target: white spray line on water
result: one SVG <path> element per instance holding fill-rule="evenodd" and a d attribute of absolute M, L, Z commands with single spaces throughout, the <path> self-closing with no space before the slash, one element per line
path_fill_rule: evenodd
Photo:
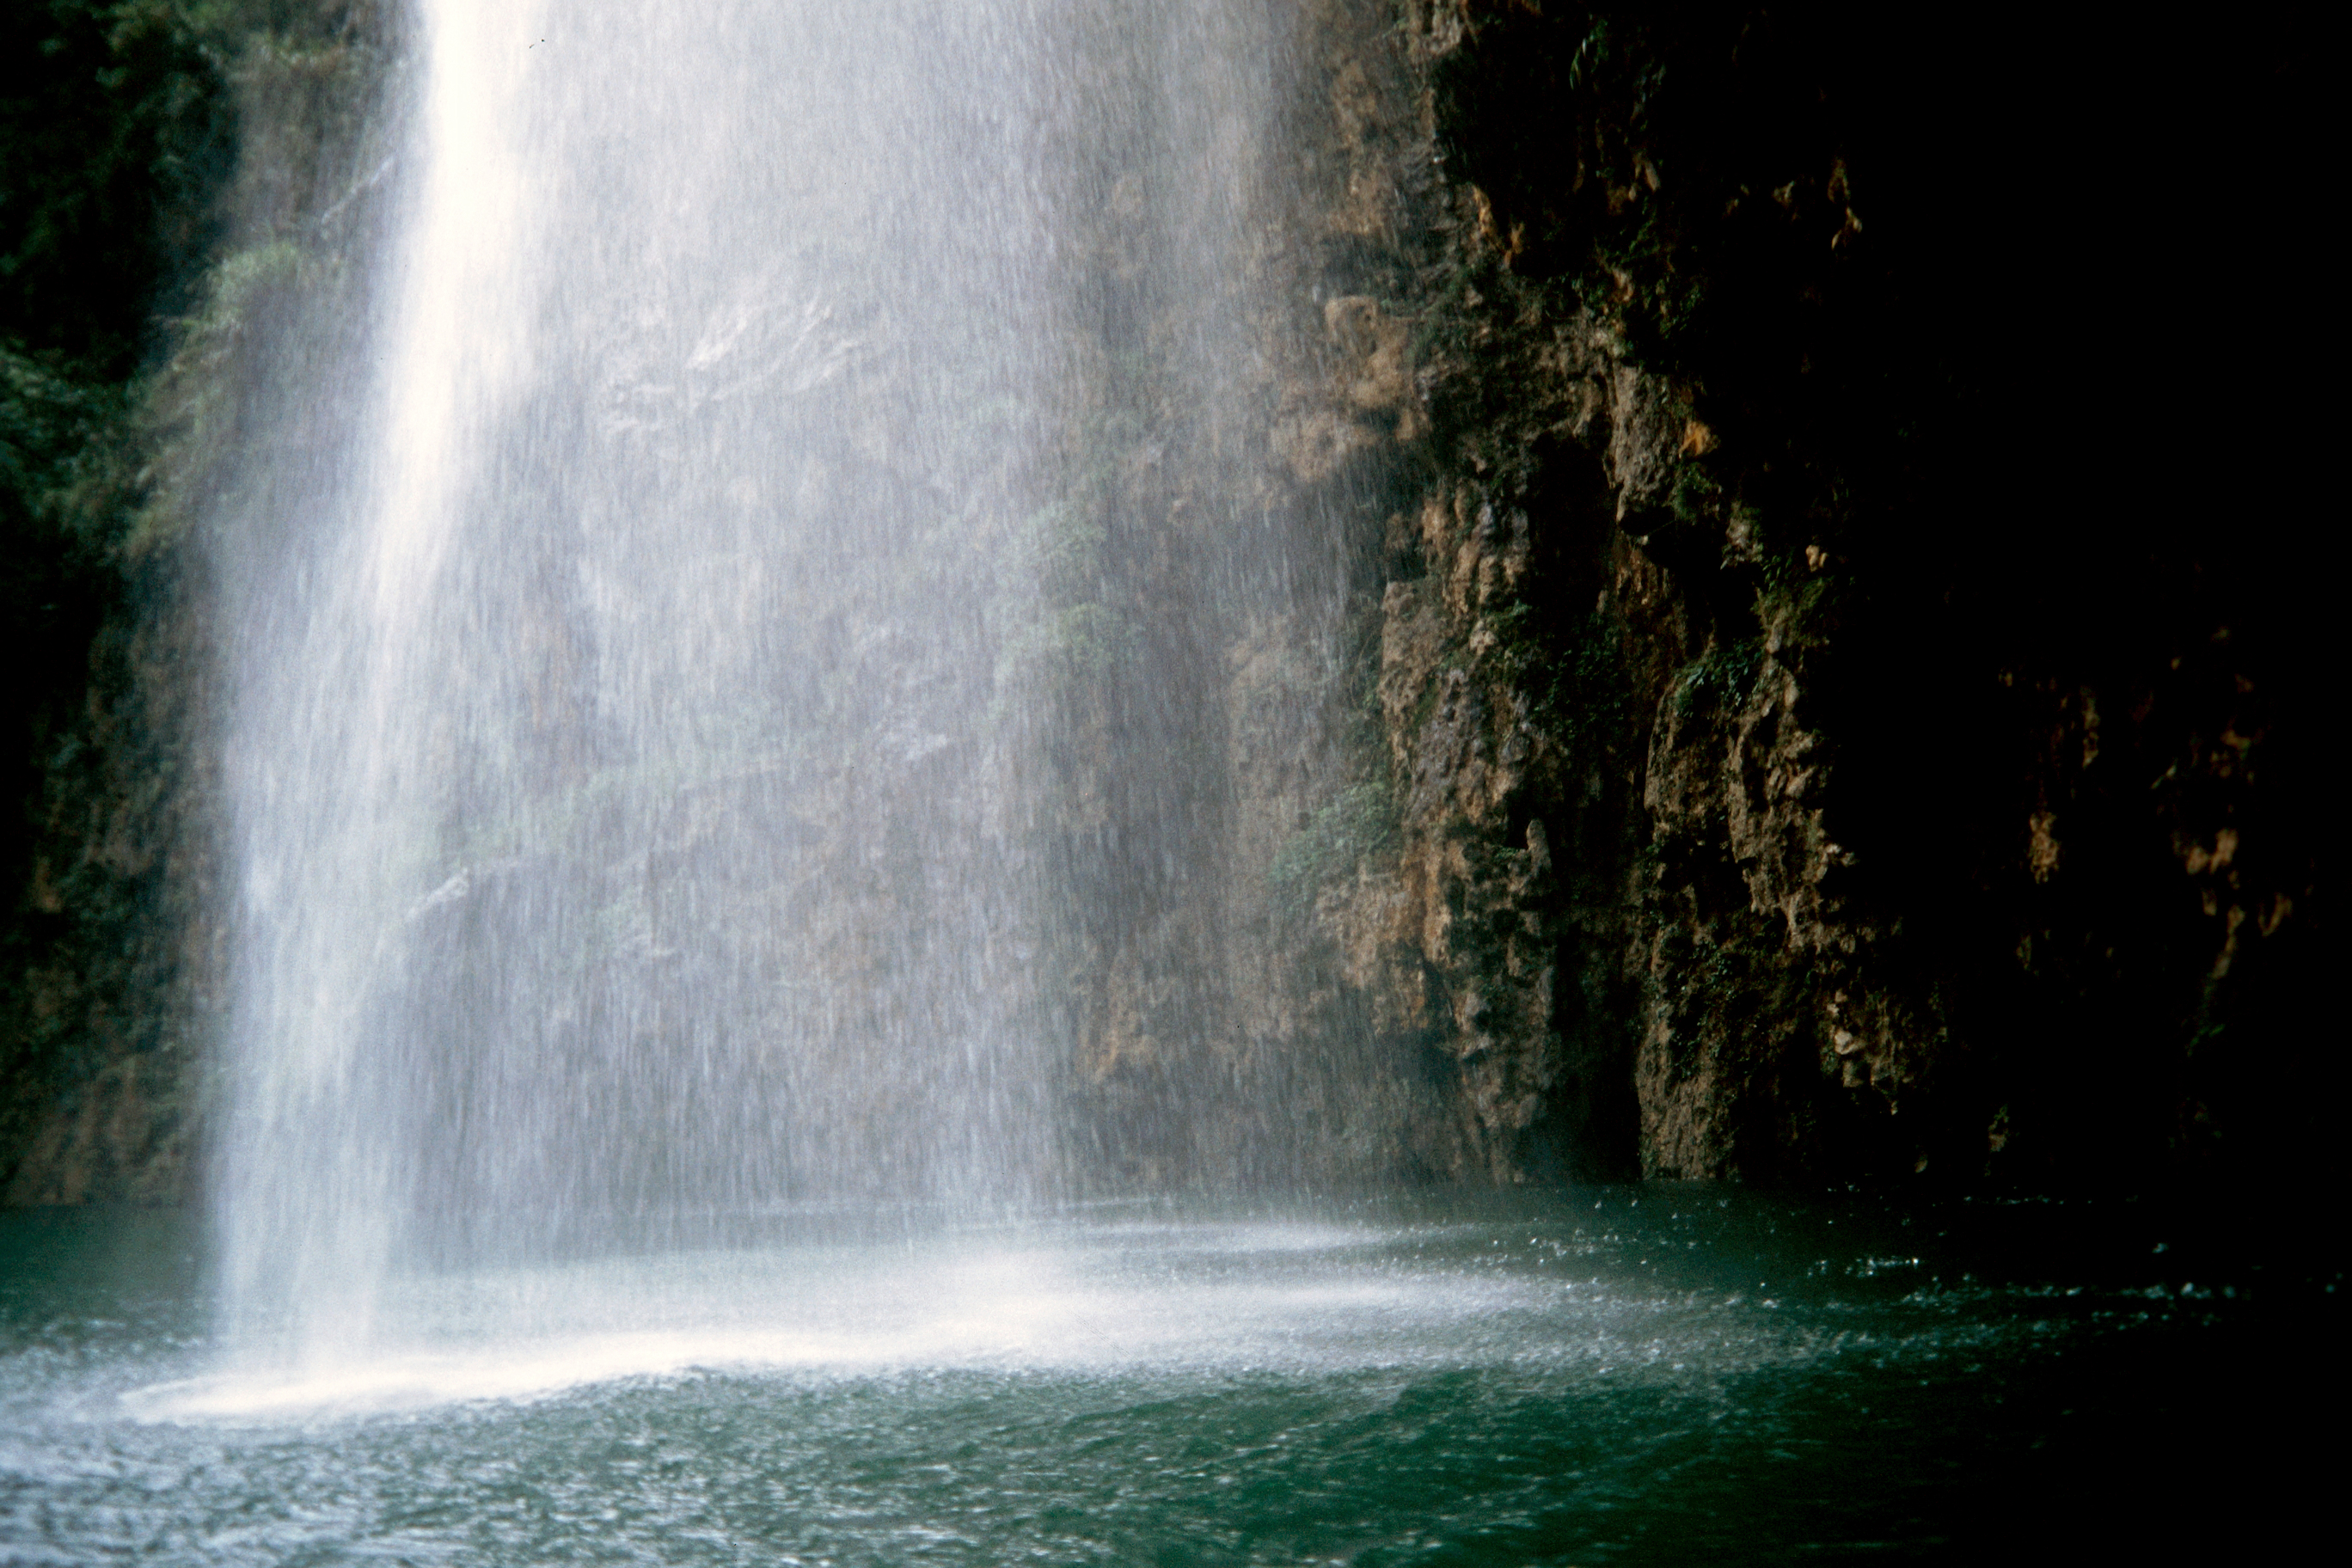
<path fill-rule="evenodd" d="M 1113 1260 L 1040 1248 L 971 1251 L 950 1260 L 877 1251 L 700 1256 L 534 1277 L 521 1270 L 443 1282 L 443 1297 L 421 1289 L 424 1321 L 346 1356 L 315 1356 L 298 1366 L 242 1366 L 139 1389 L 121 1397 L 121 1411 L 140 1421 L 278 1424 L 408 1412 L 471 1402 L 534 1400 L 593 1384 L 734 1371 L 856 1378 L 939 1371 L 1094 1373 L 1147 1371 L 1325 1373 L 1393 1366 L 1524 1363 L 1530 1339 L 1570 1353 L 1627 1318 L 1652 1320 L 1658 1307 L 1549 1279 L 1316 1262 L 1259 1274 L 1269 1247 L 1185 1252 L 1209 1265 L 1167 1268 L 1165 1255 L 1118 1252 Z"/>

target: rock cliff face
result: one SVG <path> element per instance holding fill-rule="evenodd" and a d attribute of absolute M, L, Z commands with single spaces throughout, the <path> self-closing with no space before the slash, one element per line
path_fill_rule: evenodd
<path fill-rule="evenodd" d="M 2335 841 L 2314 738 L 2327 672 L 2314 531 L 2320 413 L 2295 392 L 2293 300 L 2316 297 L 2316 89 L 2295 26 L 2259 16 L 2207 49 L 2121 44 L 1997 11 L 1938 35 L 1860 8 L 1314 0 L 1284 23 L 1280 124 L 1238 145 L 1210 111 L 1097 127 L 1066 247 L 1079 376 L 1034 537 L 1035 592 L 986 680 L 894 686 L 794 814 L 754 778 L 682 794 L 644 873 L 724 860 L 730 834 L 800 835 L 810 887 L 770 901 L 834 911 L 735 940 L 883 976 L 896 958 L 873 942 L 923 879 L 860 807 L 939 768 L 1010 876 L 1048 876 L 1068 899 L 1024 931 L 1026 1026 L 1053 1042 L 1052 1118 L 1081 1188 L 1664 1177 L 2051 1185 L 2303 1167 L 2341 1083 L 2316 1017 Z M 172 571 L 170 513 L 149 507 L 148 588 L 109 619 L 75 757 L 54 753 L 19 916 L 17 1036 L 59 1043 L 19 1055 L 0 1171 L 12 1203 L 182 1193 L 221 959 L 208 852 L 203 585 Z M 365 98 L 381 29 L 331 7 L 302 46 L 245 56 L 246 182 L 285 184 L 268 223 L 233 237 L 166 381 L 151 495 L 234 488 L 236 413 L 271 395 L 235 380 L 273 310 L 332 310 L 331 256 L 368 220 Z M 1008 784 L 1003 747 L 927 748 L 923 736 L 983 732 L 989 684 L 1026 683 L 1031 775 Z M 1216 224 L 1230 295 L 1211 308 L 1170 258 Z M 1196 212 L 1170 196 L 1205 169 L 1233 170 L 1228 205 Z M 650 908 L 640 960 L 677 949 L 684 927 Z M 1015 823 L 987 803 L 1014 786 L 1048 808 Z M 870 637 L 843 669 L 898 668 Z"/>
<path fill-rule="evenodd" d="M 11 901 L 0 942 L 0 1203 L 185 1200 L 200 1170 L 226 974 L 215 713 L 220 605 L 189 538 L 193 517 L 209 505 L 252 506 L 257 431 L 305 427 L 267 415 L 283 400 L 305 405 L 311 431 L 346 412 L 266 374 L 272 342 L 305 310 L 331 317 L 350 304 L 344 257 L 369 218 L 365 124 L 387 43 L 380 15 L 364 1 L 189 7 L 137 1 L 19 7 L 7 25 L 5 206 L 0 347 L 8 376 L 0 413 L 0 508 L 11 534 L 5 583 L 13 670 L 5 757 L 20 813 L 6 852 Z"/>
<path fill-rule="evenodd" d="M 2291 456 L 2250 476 L 2180 448 L 2160 384 L 2244 364 L 2291 384 L 2291 351 L 2251 327 L 2217 348 L 2162 331 L 2168 289 L 2308 273 L 2314 252 L 2302 139 L 2315 100 L 2290 30 L 2264 20 L 2201 58 L 2153 47 L 2118 66 L 2105 41 L 2000 15 L 1942 36 L 1846 9 L 1437 3 L 1375 39 L 1333 21 L 1325 103 L 1349 174 L 1322 194 L 1334 213 L 1372 190 L 1389 203 L 1376 282 L 1362 253 L 1326 249 L 1328 287 L 1371 293 L 1331 312 L 1338 374 L 1318 418 L 1390 461 L 1380 561 L 1377 703 L 1397 817 L 1393 839 L 1319 895 L 1316 921 L 1351 953 L 1367 1015 L 1417 1028 L 1461 1119 L 1450 1168 L 1509 1180 L 1570 1171 L 1785 1182 L 1887 1177 L 2040 1184 L 2272 1166 L 2302 1158 L 2336 1073 L 2313 1037 L 2330 827 L 2314 792 L 2313 482 Z M 2147 215 L 2195 178 L 2252 166 L 2262 216 L 2242 242 L 2164 227 Z M 2313 419 L 2207 405 L 2202 439 L 2221 451 Z M 1357 389 L 1404 380 L 1416 406 L 1391 429 L 1364 418 Z"/>

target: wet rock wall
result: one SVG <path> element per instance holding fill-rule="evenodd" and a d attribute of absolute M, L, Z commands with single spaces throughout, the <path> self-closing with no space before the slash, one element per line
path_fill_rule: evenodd
<path fill-rule="evenodd" d="M 2321 287 L 2309 43 L 2285 11 L 2251 16 L 2208 47 L 2066 30 L 2021 10 L 1929 29 L 1846 7 L 1538 5 L 1526 0 L 1320 0 L 1276 28 L 1284 117 L 1249 146 L 1172 121 L 1103 148 L 1066 247 L 1089 392 L 1066 408 L 1032 621 L 982 684 L 1028 683 L 1052 809 L 992 816 L 1008 764 L 898 743 L 986 718 L 972 679 L 907 686 L 787 822 L 757 778 L 683 799 L 646 860 L 642 962 L 669 962 L 690 921 L 656 883 L 748 834 L 788 832 L 834 916 L 758 931 L 754 897 L 728 915 L 726 952 L 887 973 L 921 867 L 892 860 L 858 770 L 967 769 L 957 800 L 1013 877 L 1049 877 L 1071 897 L 1007 943 L 1031 977 L 1020 1005 L 1056 1054 L 1050 1114 L 1075 1190 L 1647 1176 L 2050 1186 L 2309 1169 L 2340 1084 L 2319 994 L 2336 836 L 2315 738 L 2330 683 L 2316 462 L 2325 437 L 2295 326 Z M 239 431 L 301 430 L 245 372 L 284 312 L 338 309 L 335 258 L 371 219 L 363 104 L 391 49 L 373 14 L 329 6 L 254 47 L 206 44 L 245 141 L 233 232 L 153 360 L 112 491 L 103 592 L 28 718 L 27 826 L 10 945 L 7 1201 L 184 1196 L 197 1169 L 221 971 L 204 674 L 216 606 L 179 544 L 188 500 L 236 489 Z M 1173 156 L 1232 167 L 1231 300 L 1204 336 L 1164 258 L 1184 213 L 1150 178 Z"/>
<path fill-rule="evenodd" d="M 9 381 L 0 405 L 0 504 L 10 535 L 5 577 L 9 643 L 7 914 L 0 922 L 0 1203 L 184 1202 L 200 1181 L 226 975 L 215 713 L 222 608 L 192 531 L 208 510 L 237 531 L 269 513 L 261 432 L 304 448 L 351 415 L 334 398 L 268 374 L 276 341 L 356 316 L 348 258 L 373 222 L 390 24 L 368 3 L 186 6 L 134 1 L 18 7 L 7 25 L 5 289 L 0 289 L 0 348 Z M 246 548 L 278 547 L 268 528 L 251 529 Z"/>
<path fill-rule="evenodd" d="M 1843 7 L 1416 5 L 1329 71 L 1332 123 L 1384 125 L 1383 174 L 1347 182 L 1391 195 L 1390 300 L 1347 310 L 1406 321 L 1416 413 L 1391 431 L 1355 415 L 1349 439 L 1383 458 L 1376 593 L 1378 722 L 1396 814 L 1392 841 L 1318 895 L 1317 921 L 1354 954 L 1370 1016 L 1412 1019 L 1460 1121 L 1450 1169 L 1483 1180 L 1610 1173 L 1796 1183 L 1874 1179 L 2045 1186 L 2300 1169 L 2336 1085 L 2317 989 L 2332 839 L 2313 749 L 2324 685 L 2307 406 L 2179 403 L 2179 389 L 2243 374 L 2291 385 L 2294 351 L 2250 315 L 2209 339 L 2178 331 L 2174 306 L 2190 292 L 2311 275 L 2318 251 L 2302 145 L 2315 99 L 2284 14 L 2262 16 L 2209 53 L 2000 11 L 1940 28 Z M 2228 170 L 2262 195 L 2243 237 L 2201 231 L 2181 205 Z M 1386 364 L 1379 342 L 1335 313 L 1333 420 Z"/>

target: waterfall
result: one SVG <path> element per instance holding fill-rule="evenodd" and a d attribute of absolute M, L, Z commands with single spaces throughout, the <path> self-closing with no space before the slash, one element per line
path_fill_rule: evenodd
<path fill-rule="evenodd" d="M 1114 931 L 1204 875 L 1218 794 L 1196 752 L 1202 673 L 1252 606 L 1314 589 L 1320 556 L 1267 521 L 1220 418 L 1252 374 L 1247 217 L 1285 69 L 1281 26 L 1252 6 L 1037 0 L 685 0 L 661 5 L 421 0 L 409 23 L 383 244 L 359 258 L 372 314 L 338 353 L 289 352 L 286 371 L 362 412 L 273 481 L 268 546 L 223 548 L 236 965 L 217 1214 L 228 1311 L 250 1342 L 315 1358 L 368 1344 L 405 1279 L 520 1254 L 697 1244 L 740 1216 L 837 1205 L 1036 1204 L 1084 1186 L 1102 1138 L 1069 1112 L 1071 1011 L 1060 979 Z M 1171 570 L 1165 513 L 1194 518 Z M 1145 578 L 1186 602 L 1141 608 Z"/>

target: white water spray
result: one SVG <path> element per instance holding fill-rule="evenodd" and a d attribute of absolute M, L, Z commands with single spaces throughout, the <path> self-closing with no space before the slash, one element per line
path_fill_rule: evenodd
<path fill-rule="evenodd" d="M 299 1361 L 342 1358 L 383 1339 L 407 1279 L 492 1258 L 709 1242 L 736 1220 L 798 1205 L 1024 1204 L 1066 1183 L 1055 1006 L 1038 959 L 1101 892 L 1072 879 L 1068 802 L 1055 794 L 1071 697 L 1137 638 L 1132 617 L 1087 596 L 1118 568 L 1071 490 L 1102 414 L 1106 312 L 1147 286 L 1202 356 L 1240 320 L 1221 190 L 1269 112 L 1272 25 L 1208 6 L 1104 15 L 1061 2 L 484 5 L 430 0 L 411 27 L 414 65 L 388 247 L 370 262 L 382 322 L 332 377 L 367 410 L 345 448 L 319 455 L 276 557 L 238 556 L 228 763 L 239 883 L 232 1087 L 219 1203 L 227 1301 L 244 1342 Z M 1135 203 L 1140 178 L 1186 239 L 1122 283 L 1087 236 L 1107 197 Z M 1140 123 L 1159 140 L 1123 168 L 1097 132 Z"/>

